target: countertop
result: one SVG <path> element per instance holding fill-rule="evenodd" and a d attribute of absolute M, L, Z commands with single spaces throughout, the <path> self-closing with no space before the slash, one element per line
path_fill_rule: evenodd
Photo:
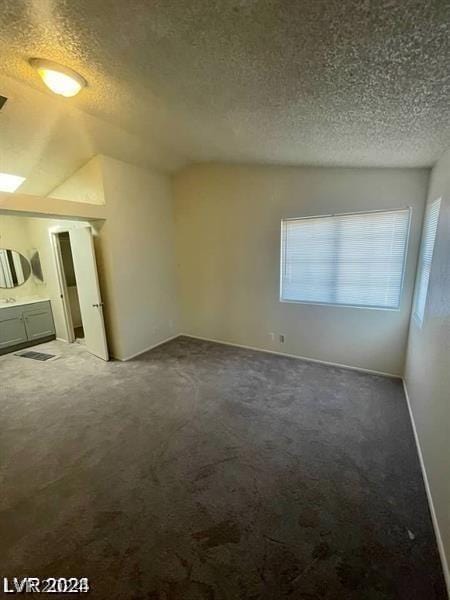
<path fill-rule="evenodd" d="M 13 302 L 6 302 L 2 299 L 0 299 L 0 309 L 4 308 L 8 308 L 26 305 L 45 301 L 49 301 L 50 299 L 45 297 L 41 298 L 42 297 L 31 297 L 27 298 L 20 298 Z"/>

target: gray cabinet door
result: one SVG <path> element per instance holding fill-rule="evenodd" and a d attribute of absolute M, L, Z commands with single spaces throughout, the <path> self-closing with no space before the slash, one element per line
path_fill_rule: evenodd
<path fill-rule="evenodd" d="M 27 341 L 27 333 L 25 327 L 24 321 L 21 314 L 16 314 L 13 310 L 9 313 L 3 308 L 4 314 L 0 314 L 0 349 L 22 343 Z"/>
<path fill-rule="evenodd" d="M 30 341 L 53 335 L 55 332 L 54 324 L 49 303 L 46 303 L 46 306 L 31 309 L 31 308 L 24 310 L 23 314 L 27 336 Z"/>

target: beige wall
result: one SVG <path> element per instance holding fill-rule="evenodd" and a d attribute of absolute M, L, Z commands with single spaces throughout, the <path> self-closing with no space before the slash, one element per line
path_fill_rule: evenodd
<path fill-rule="evenodd" d="M 182 171 L 174 180 L 176 204 L 177 244 L 182 312 L 181 329 L 185 333 L 394 374 L 402 375 L 419 238 L 429 174 L 428 170 L 258 167 L 199 165 Z M 400 311 L 387 311 L 341 307 L 316 306 L 279 302 L 280 218 L 397 207 L 412 206 L 412 222 L 405 282 Z M 271 332 L 285 335 L 285 344 L 270 340 Z"/>
<path fill-rule="evenodd" d="M 428 197 L 428 203 L 442 197 L 440 216 L 437 232 L 424 319 L 421 328 L 412 318 L 408 344 L 405 377 L 411 407 L 441 537 L 441 551 L 446 554 L 447 565 L 450 564 L 450 368 L 450 151 L 448 151 L 433 169 Z M 447 566 L 447 583 L 450 590 L 450 580 Z"/>
<path fill-rule="evenodd" d="M 48 196 L 52 198 L 81 202 L 90 204 L 101 205 L 105 204 L 104 190 L 103 186 L 102 157 L 98 155 L 89 160 L 86 164 L 76 171 L 75 176 L 71 176 L 60 185 L 55 188 Z"/>
<path fill-rule="evenodd" d="M 100 265 L 101 285 L 106 294 L 106 314 L 112 354 L 119 359 L 128 358 L 178 333 L 178 305 L 177 301 L 173 203 L 168 176 L 136 167 L 107 157 L 102 157 L 103 182 L 106 201 L 106 220 L 102 228 L 97 248 Z"/>
<path fill-rule="evenodd" d="M 15 250 L 30 260 L 33 249 L 39 249 L 31 242 L 28 227 L 28 219 L 20 217 L 0 215 L 0 248 Z M 33 273 L 23 285 L 9 289 L 0 288 L 0 299 L 34 297 L 45 297 L 46 291 L 46 286 L 34 277 Z"/>

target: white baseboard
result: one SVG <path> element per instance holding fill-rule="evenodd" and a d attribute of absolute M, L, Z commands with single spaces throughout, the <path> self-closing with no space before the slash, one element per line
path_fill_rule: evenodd
<path fill-rule="evenodd" d="M 413 431 L 418 454 L 429 506 L 433 524 L 435 535 L 440 556 L 445 579 L 448 593 L 450 597 L 450 572 L 442 539 L 434 505 L 423 456 L 418 435 L 405 379 L 403 379 L 403 386 Z"/>
<path fill-rule="evenodd" d="M 313 358 L 297 355 L 251 346 L 234 343 L 213 338 L 208 338 L 185 333 L 181 333 L 180 336 L 188 337 L 205 341 L 246 349 L 277 355 L 320 364 L 357 371 L 375 375 L 398 379 L 402 379 L 400 375 L 357 367 L 344 364 L 331 362 Z"/>
<path fill-rule="evenodd" d="M 137 357 L 155 348 L 180 336 L 182 334 L 176 334 L 158 342 L 142 350 L 127 357 L 121 357 L 113 356 L 111 357 L 122 362 L 125 362 L 132 359 Z"/>

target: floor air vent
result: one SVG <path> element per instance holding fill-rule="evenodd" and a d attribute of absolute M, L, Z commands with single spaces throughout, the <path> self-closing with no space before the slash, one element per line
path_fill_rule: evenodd
<path fill-rule="evenodd" d="M 16 356 L 18 356 L 40 361 L 46 361 L 50 359 L 55 358 L 55 355 L 40 352 L 30 351 L 24 351 L 22 352 L 16 353 Z"/>

